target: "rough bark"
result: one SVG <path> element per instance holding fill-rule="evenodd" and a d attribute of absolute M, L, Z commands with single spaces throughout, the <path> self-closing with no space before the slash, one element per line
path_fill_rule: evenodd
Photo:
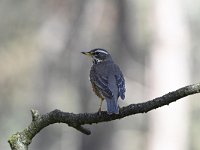
<path fill-rule="evenodd" d="M 176 101 L 177 100 L 192 94 L 200 93 L 200 83 L 196 84 L 195 84 L 184 87 L 177 90 L 156 98 L 152 100 L 150 100 L 146 102 L 136 104 L 132 104 L 128 106 L 124 107 L 120 109 L 120 113 L 118 114 L 108 115 L 104 110 L 99 116 L 99 113 L 84 113 L 76 114 L 67 112 L 63 112 L 59 110 L 55 110 L 41 116 L 37 110 L 31 110 L 32 116 L 32 121 L 29 126 L 22 131 L 23 132 L 18 132 L 14 134 L 10 137 L 8 141 L 12 150 L 27 150 L 28 146 L 31 142 L 34 136 L 38 133 L 44 128 L 51 124 L 58 123 L 65 123 L 81 132 L 87 135 L 91 134 L 90 130 L 82 126 L 86 124 L 91 124 L 110 121 L 123 118 L 132 115 L 140 113 L 146 113 L 152 110 L 169 104 Z"/>

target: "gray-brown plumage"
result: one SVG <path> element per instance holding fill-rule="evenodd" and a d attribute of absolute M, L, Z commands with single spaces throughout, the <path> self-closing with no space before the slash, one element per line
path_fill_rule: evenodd
<path fill-rule="evenodd" d="M 82 53 L 91 57 L 92 57 L 93 63 L 93 64 L 90 71 L 90 79 L 93 89 L 93 90 L 96 94 L 101 100 L 99 111 L 100 113 L 103 100 L 106 99 L 107 105 L 107 110 L 108 114 L 118 114 L 119 112 L 118 99 L 120 97 L 125 100 L 125 83 L 123 75 L 119 68 L 113 61 L 110 54 L 105 50 L 103 49 L 98 48 L 92 50 L 88 52 L 82 52 Z"/>

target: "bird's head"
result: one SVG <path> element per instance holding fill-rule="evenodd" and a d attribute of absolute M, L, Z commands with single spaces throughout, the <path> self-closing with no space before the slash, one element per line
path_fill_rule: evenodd
<path fill-rule="evenodd" d="M 88 52 L 82 52 L 82 54 L 86 55 L 92 58 L 93 59 L 93 63 L 97 64 L 98 63 L 105 61 L 111 61 L 112 60 L 111 55 L 107 52 L 109 51 L 104 50 L 106 49 L 97 48 L 95 49 L 94 49 Z"/>

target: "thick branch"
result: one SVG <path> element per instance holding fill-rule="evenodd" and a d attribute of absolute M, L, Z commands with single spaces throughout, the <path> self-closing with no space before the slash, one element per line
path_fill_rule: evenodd
<path fill-rule="evenodd" d="M 40 115 L 38 111 L 34 110 L 31 110 L 32 116 L 32 121 L 30 125 L 25 129 L 21 132 L 18 132 L 10 137 L 8 141 L 10 145 L 12 150 L 27 150 L 30 143 L 34 136 L 42 130 L 42 129 L 51 124 L 58 123 L 65 123 L 83 133 L 88 135 L 92 133 L 87 129 L 82 126 L 83 125 L 110 121 L 123 118 L 127 116 L 136 114 L 141 113 L 145 113 L 152 110 L 168 104 L 182 98 L 196 93 L 200 93 L 200 82 L 199 84 L 195 84 L 184 87 L 177 90 L 169 93 L 162 96 L 146 102 L 142 103 L 134 104 L 121 108 L 119 114 L 108 115 L 106 112 L 102 112 L 100 116 L 98 113 L 85 113 L 77 114 L 65 112 L 63 112 L 59 110 L 55 110 L 49 113 L 42 115 Z"/>

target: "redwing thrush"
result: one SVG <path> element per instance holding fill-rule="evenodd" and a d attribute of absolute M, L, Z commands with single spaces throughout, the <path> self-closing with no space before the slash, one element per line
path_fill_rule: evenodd
<path fill-rule="evenodd" d="M 101 112 L 102 103 L 104 99 L 106 100 L 107 104 L 107 110 L 108 114 L 119 114 L 118 98 L 121 97 L 124 101 L 125 97 L 125 81 L 122 73 L 118 66 L 114 63 L 110 54 L 105 49 L 97 48 L 87 52 L 81 52 L 84 54 L 91 57 L 93 61 L 93 64 L 90 71 L 90 79 L 93 89 L 93 90 L 96 94 L 101 100 L 100 106 L 99 108 L 99 112 Z"/>

